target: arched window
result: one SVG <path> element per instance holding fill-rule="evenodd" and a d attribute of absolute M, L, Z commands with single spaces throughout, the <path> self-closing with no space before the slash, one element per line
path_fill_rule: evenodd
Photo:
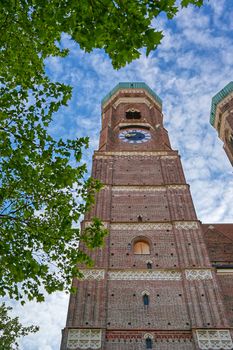
<path fill-rule="evenodd" d="M 143 304 L 146 306 L 150 305 L 149 304 L 149 295 L 145 294 L 143 296 Z"/>
<path fill-rule="evenodd" d="M 148 243 L 142 240 L 138 241 L 134 244 L 133 250 L 134 254 L 150 254 L 150 247 Z"/>
<path fill-rule="evenodd" d="M 139 119 L 141 118 L 141 114 L 138 110 L 132 109 L 127 111 L 126 112 L 126 119 Z"/>
<path fill-rule="evenodd" d="M 149 337 L 147 337 L 146 340 L 146 349 L 152 349 L 152 339 Z"/>
<path fill-rule="evenodd" d="M 152 264 L 149 260 L 147 263 L 147 269 L 152 269 Z"/>

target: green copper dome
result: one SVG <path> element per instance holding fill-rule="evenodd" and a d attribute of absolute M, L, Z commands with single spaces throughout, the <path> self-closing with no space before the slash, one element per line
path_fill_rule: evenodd
<path fill-rule="evenodd" d="M 162 101 L 160 97 L 146 84 L 142 82 L 121 82 L 113 88 L 102 100 L 101 103 L 102 105 L 106 103 L 115 93 L 122 89 L 143 89 L 147 91 L 158 103 L 161 107 L 162 105 Z"/>
<path fill-rule="evenodd" d="M 233 81 L 232 81 L 228 84 L 221 90 L 212 98 L 211 108 L 210 117 L 210 121 L 211 125 L 214 125 L 215 118 L 217 105 L 226 97 L 231 93 L 233 92 Z"/>

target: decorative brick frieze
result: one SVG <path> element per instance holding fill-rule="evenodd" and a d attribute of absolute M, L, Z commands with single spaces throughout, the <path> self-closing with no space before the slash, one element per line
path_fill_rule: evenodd
<path fill-rule="evenodd" d="M 150 156 L 157 157 L 161 157 L 161 159 L 177 159 L 178 157 L 178 155 L 169 155 L 169 153 L 165 151 L 146 151 L 148 152 L 139 151 L 133 152 L 135 151 L 130 152 L 124 151 L 118 151 L 114 152 L 96 152 L 94 156 L 95 159 L 103 159 L 107 157 L 107 158 L 112 156 L 115 157 L 126 157 L 137 156 L 142 157 L 140 156 L 147 157 L 152 157 Z"/>
<path fill-rule="evenodd" d="M 119 271 L 112 271 L 108 273 L 108 276 L 110 280 L 166 280 L 164 281 L 169 280 L 169 281 L 176 280 L 181 280 L 181 272 L 179 272 L 172 270 L 163 270 L 159 270 L 143 271 L 125 270 L 121 270 Z"/>
<path fill-rule="evenodd" d="M 207 269 L 188 269 L 190 270 L 185 270 L 186 279 L 189 280 L 206 280 L 213 279 L 212 273 L 211 270 Z"/>
<path fill-rule="evenodd" d="M 166 187 L 167 188 L 171 190 L 185 190 L 187 189 L 187 185 L 177 185 L 159 186 L 144 186 L 146 185 L 140 186 L 130 186 L 127 185 L 123 186 L 112 186 L 112 190 L 115 191 L 140 191 L 138 192 L 145 191 L 166 191 Z M 105 186 L 102 188 L 106 188 L 110 186 Z"/>
<path fill-rule="evenodd" d="M 170 230 L 172 229 L 172 225 L 168 223 L 134 223 L 136 224 L 130 223 L 118 223 L 114 224 L 111 224 L 111 229 L 114 230 L 130 230 L 128 231 L 135 230 L 139 231 L 157 230 Z"/>
<path fill-rule="evenodd" d="M 155 191 L 162 192 L 166 191 L 166 187 L 162 186 L 112 186 L 112 190 L 115 192 L 125 191 L 129 192 L 130 191 L 144 192 L 148 191 L 150 192 Z"/>
<path fill-rule="evenodd" d="M 81 269 L 80 271 L 83 275 L 82 280 L 100 280 L 104 279 L 105 275 L 105 271 L 104 270 L 92 269 Z"/>
<path fill-rule="evenodd" d="M 68 333 L 67 348 L 68 349 L 100 349 L 101 347 L 101 343 L 102 331 L 99 329 L 69 329 Z"/>
<path fill-rule="evenodd" d="M 186 185 L 168 185 L 167 187 L 168 189 L 177 190 L 186 190 L 188 186 Z"/>
<path fill-rule="evenodd" d="M 180 222 L 175 222 L 175 228 L 178 229 L 183 229 L 187 230 L 192 229 L 198 229 L 199 227 L 198 222 L 194 221 L 182 221 Z"/>
<path fill-rule="evenodd" d="M 85 221 L 84 224 L 84 228 L 90 227 L 89 226 L 93 223 L 91 221 Z M 108 228 L 108 223 L 103 221 L 102 220 L 102 224 L 104 228 Z"/>
<path fill-rule="evenodd" d="M 228 349 L 233 349 L 233 345 L 231 337 L 229 330 L 207 330 L 203 329 L 201 330 L 197 330 L 196 333 L 198 341 L 198 345 L 200 349 L 211 350 L 219 349 L 223 350 Z"/>
<path fill-rule="evenodd" d="M 173 226 L 172 227 L 172 223 L 164 223 L 160 222 L 162 223 L 114 223 L 110 224 L 111 229 L 114 230 L 135 230 L 139 231 L 150 230 L 171 230 Z M 185 222 L 187 221 L 183 221 L 179 222 L 175 222 L 174 225 L 176 229 L 182 229 L 187 230 L 194 229 L 198 229 L 199 227 L 198 223 L 195 221 L 191 221 Z M 84 223 L 84 227 L 87 227 L 91 225 L 91 221 L 87 221 Z M 102 222 L 104 227 L 108 229 L 108 223 L 106 222 Z"/>
<path fill-rule="evenodd" d="M 169 160 L 177 158 L 177 156 L 174 156 L 169 155 L 161 157 L 163 159 L 169 159 Z"/>
<path fill-rule="evenodd" d="M 192 333 L 189 331 L 178 332 L 170 331 L 172 332 L 166 331 L 156 331 L 152 330 L 148 332 L 146 332 L 142 330 L 132 330 L 122 331 L 124 330 L 118 331 L 111 330 L 106 332 L 106 339 L 110 341 L 113 340 L 134 340 L 132 339 L 142 340 L 146 339 L 148 336 L 157 341 L 163 341 L 170 342 L 168 341 L 174 342 L 172 341 L 192 340 L 193 338 Z"/>
<path fill-rule="evenodd" d="M 111 104 L 115 109 L 120 103 L 127 104 L 129 103 L 134 104 L 139 102 L 141 104 L 145 103 L 147 105 L 152 107 L 154 103 L 160 110 L 162 102 L 160 98 L 154 96 L 156 95 L 152 95 L 144 90 L 131 89 L 129 88 L 127 89 L 123 89 L 116 91 L 108 97 L 108 94 L 104 99 L 102 102 L 102 107 L 103 111 L 111 102 Z M 130 94 L 130 96 L 126 96 L 126 94 Z"/>
<path fill-rule="evenodd" d="M 112 271 L 108 272 L 108 279 L 111 280 L 171 280 L 182 280 L 182 275 L 180 271 L 172 270 L 142 270 L 138 271 L 132 270 L 120 270 L 116 271 Z M 185 276 L 187 280 L 207 280 L 213 278 L 211 270 L 207 269 L 190 269 L 185 271 Z M 79 271 L 83 274 L 82 280 L 103 280 L 105 276 L 105 270 L 99 269 L 83 269 Z"/>
<path fill-rule="evenodd" d="M 116 102 L 113 104 L 113 108 L 115 108 L 116 109 L 119 104 L 124 103 L 124 104 L 129 103 L 144 103 L 150 108 L 152 108 L 152 104 L 151 103 L 147 98 L 143 97 L 130 97 L 132 98 L 124 97 L 120 98 L 118 98 Z"/>

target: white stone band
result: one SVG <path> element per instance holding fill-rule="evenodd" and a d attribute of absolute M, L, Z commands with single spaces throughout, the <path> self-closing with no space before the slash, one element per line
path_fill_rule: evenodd
<path fill-rule="evenodd" d="M 166 187 L 164 186 L 112 186 L 112 190 L 115 192 L 120 191 L 118 192 L 122 191 L 127 192 L 132 191 L 143 192 L 150 191 L 148 192 L 154 191 L 161 192 L 166 191 Z"/>
<path fill-rule="evenodd" d="M 92 269 L 82 269 L 79 271 L 83 274 L 83 278 L 80 280 L 103 280 L 105 275 L 105 271 L 104 270 Z"/>
<path fill-rule="evenodd" d="M 84 224 L 85 229 L 86 228 L 92 225 L 94 223 L 91 221 L 85 221 Z M 107 222 L 103 222 L 102 220 L 102 225 L 105 229 L 106 228 L 108 227 L 108 223 Z"/>
<path fill-rule="evenodd" d="M 231 337 L 229 330 L 206 330 L 202 329 L 204 330 L 198 330 L 196 331 L 198 342 L 199 348 L 204 350 L 227 349 L 233 349 L 233 345 Z"/>
<path fill-rule="evenodd" d="M 108 275 L 110 280 L 181 280 L 181 273 L 176 271 L 164 271 L 160 270 L 156 271 L 135 271 L 131 270 L 129 271 L 110 271 Z"/>
<path fill-rule="evenodd" d="M 67 348 L 68 349 L 100 349 L 101 347 L 101 339 L 102 333 L 100 329 L 69 329 L 68 335 Z"/>
<path fill-rule="evenodd" d="M 197 222 L 195 221 L 183 221 L 179 222 L 175 222 L 175 228 L 178 229 L 198 229 L 199 227 Z"/>
<path fill-rule="evenodd" d="M 211 270 L 205 269 L 191 269 L 189 270 L 185 270 L 186 279 L 189 280 L 204 280 L 213 279 L 212 273 Z"/>
<path fill-rule="evenodd" d="M 187 185 L 167 185 L 167 188 L 170 189 L 185 190 L 187 189 Z"/>
<path fill-rule="evenodd" d="M 154 191 L 161 192 L 165 192 L 167 189 L 172 190 L 185 190 L 187 189 L 187 185 L 183 184 L 185 185 L 167 185 L 161 186 L 153 185 L 155 186 L 137 185 L 133 186 L 123 185 L 125 186 L 118 185 L 109 186 L 111 185 L 104 185 L 101 189 L 101 190 L 108 189 L 112 188 L 112 191 L 116 192 L 119 191 L 119 192 L 124 191 L 131 191 L 144 192 L 148 191 L 150 192 Z"/>
<path fill-rule="evenodd" d="M 181 280 L 182 276 L 181 271 L 173 270 L 159 270 L 154 270 L 116 270 L 108 272 L 108 279 L 111 280 Z M 213 279 L 212 273 L 210 269 L 185 269 L 185 275 L 186 279 L 191 281 L 194 280 L 208 280 Z M 104 279 L 105 275 L 105 270 L 101 269 L 82 269 L 79 271 L 83 274 L 83 278 L 80 280 L 95 280 L 99 281 Z"/>
<path fill-rule="evenodd" d="M 122 151 L 120 152 L 118 151 L 114 152 L 101 152 L 95 153 L 94 158 L 96 159 L 100 159 L 105 158 L 111 156 L 123 156 L 127 157 L 132 156 L 149 156 L 147 157 L 156 156 L 156 157 L 158 156 L 162 158 L 163 159 L 175 159 L 179 156 L 177 155 L 168 155 L 169 153 L 165 151 L 157 151 L 149 152 L 151 151 L 146 152 L 140 151 L 134 152 L 133 150 L 132 152 Z"/>
<path fill-rule="evenodd" d="M 135 223 L 137 224 L 129 223 L 118 223 L 114 224 L 111 224 L 111 229 L 114 230 L 135 230 L 139 231 L 150 230 L 170 230 L 172 229 L 172 225 L 167 223 Z"/>

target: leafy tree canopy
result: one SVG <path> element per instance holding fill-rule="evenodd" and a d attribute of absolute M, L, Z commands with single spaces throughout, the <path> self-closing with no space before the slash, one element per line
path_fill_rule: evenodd
<path fill-rule="evenodd" d="M 49 83 L 49 88 L 44 82 L 43 91 L 37 86 L 31 90 L 29 96 L 19 88 L 13 89 L 8 93 L 3 94 L 1 101 L 0 128 L 0 233 L 0 295 L 8 294 L 12 298 L 21 299 L 25 293 L 30 300 L 36 297 L 39 302 L 44 299 L 40 291 L 42 284 L 48 293 L 68 287 L 72 277 L 77 275 L 76 263 L 91 263 L 90 258 L 78 248 L 78 241 L 82 240 L 79 229 L 72 229 L 72 223 L 78 222 L 80 215 L 85 213 L 90 207 L 94 200 L 94 195 L 101 187 L 100 183 L 92 179 L 85 180 L 86 164 L 80 164 L 83 146 L 87 146 L 88 141 L 85 137 L 77 140 L 54 140 L 48 133 L 46 128 L 51 118 L 52 114 L 65 99 L 62 95 L 63 87 Z M 92 226 L 94 231 L 88 244 L 89 249 L 101 245 L 107 230 L 102 230 L 99 219 L 94 219 Z M 72 158 L 76 160 L 77 166 L 73 167 L 69 164 Z M 84 234 L 83 240 L 87 238 Z"/>
<path fill-rule="evenodd" d="M 120 67 L 140 56 L 140 48 L 145 47 L 148 55 L 161 41 L 163 34 L 153 27 L 154 19 L 163 11 L 170 20 L 178 11 L 178 5 L 185 6 L 192 4 L 200 7 L 204 0 L 184 0 L 180 1 L 170 0 L 114 0 L 1 0 L 0 6 L 0 129 L 0 295 L 8 294 L 11 298 L 22 299 L 26 296 L 30 299 L 43 300 L 42 287 L 49 293 L 66 288 L 70 284 L 72 276 L 78 276 L 77 263 L 91 264 L 90 258 L 78 248 L 78 241 L 83 240 L 89 249 L 102 245 L 106 232 L 98 219 L 94 219 L 90 228 L 82 233 L 77 229 L 72 229 L 72 223 L 77 222 L 93 203 L 95 194 L 101 187 L 100 183 L 92 178 L 85 180 L 86 166 L 81 163 L 82 149 L 89 143 L 86 138 L 75 140 L 55 140 L 49 135 L 47 130 L 54 112 L 58 111 L 59 107 L 67 104 L 72 92 L 70 87 L 58 82 L 51 82 L 45 73 L 44 60 L 50 56 L 66 56 L 69 50 L 61 48 L 61 35 L 66 32 L 82 49 L 88 52 L 95 48 L 102 48 L 110 57 L 115 68 Z M 71 166 L 70 159 L 76 160 L 75 166 Z"/>
<path fill-rule="evenodd" d="M 36 326 L 31 326 L 25 327 L 20 324 L 18 317 L 12 319 L 9 315 L 9 311 L 13 310 L 12 309 L 11 307 L 7 307 L 4 302 L 0 306 L 0 348 L 6 350 L 18 350 L 19 348 L 17 341 L 19 338 L 27 335 L 30 333 L 34 333 L 38 331 L 38 327 Z"/>

